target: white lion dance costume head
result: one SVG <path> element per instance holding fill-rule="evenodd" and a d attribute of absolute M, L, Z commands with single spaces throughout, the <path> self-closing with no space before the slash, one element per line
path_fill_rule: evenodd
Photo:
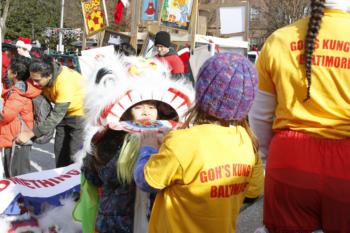
<path fill-rule="evenodd" d="M 87 128 L 87 134 L 85 140 L 84 151 L 90 151 L 90 141 L 96 133 L 102 131 L 107 128 L 118 130 L 125 130 L 131 132 L 141 131 L 145 129 L 161 127 L 175 127 L 177 123 L 183 121 L 185 115 L 191 106 L 194 100 L 194 90 L 190 81 L 184 79 L 176 80 L 172 79 L 167 65 L 155 59 L 145 59 L 141 57 L 113 56 L 109 57 L 99 57 L 93 65 L 94 69 L 88 77 L 85 104 Z M 143 101 L 154 100 L 159 102 L 159 119 L 167 121 L 157 121 L 155 125 L 147 126 L 142 126 L 131 123 L 125 123 L 125 115 L 132 106 Z"/>

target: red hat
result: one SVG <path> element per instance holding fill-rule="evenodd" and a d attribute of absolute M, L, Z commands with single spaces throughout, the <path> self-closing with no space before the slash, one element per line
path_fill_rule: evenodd
<path fill-rule="evenodd" d="M 16 43 L 16 47 L 19 48 L 23 48 L 27 50 L 28 51 L 30 51 L 32 47 L 31 43 L 31 39 L 29 38 L 19 37 Z"/>
<path fill-rule="evenodd" d="M 20 41 L 22 41 L 26 44 L 31 44 L 31 39 L 30 38 L 20 37 L 17 39 Z"/>

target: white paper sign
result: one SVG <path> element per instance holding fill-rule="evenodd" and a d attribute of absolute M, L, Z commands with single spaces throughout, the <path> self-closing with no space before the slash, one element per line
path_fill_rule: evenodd
<path fill-rule="evenodd" d="M 237 7 L 220 7 L 219 11 L 220 19 L 220 26 L 221 28 L 220 33 L 223 34 L 227 34 L 244 32 L 245 30 L 245 24 L 246 18 L 245 20 L 246 14 L 246 7 L 244 6 L 239 6 Z"/>
<path fill-rule="evenodd" d="M 104 57 L 109 57 L 114 55 L 115 53 L 114 46 L 112 45 L 108 45 L 110 46 L 106 46 L 92 49 L 84 50 L 81 52 L 82 54 L 79 58 L 79 63 L 81 71 L 81 73 L 84 77 L 89 78 L 93 76 L 91 75 L 95 72 L 96 68 L 96 65 L 98 60 Z"/>
<path fill-rule="evenodd" d="M 193 76 L 196 82 L 197 78 L 197 75 L 201 67 L 207 59 L 208 59 L 215 54 L 215 44 L 207 44 L 209 45 L 204 45 L 200 47 L 193 49 L 192 53 L 190 56 L 190 63 Z"/>

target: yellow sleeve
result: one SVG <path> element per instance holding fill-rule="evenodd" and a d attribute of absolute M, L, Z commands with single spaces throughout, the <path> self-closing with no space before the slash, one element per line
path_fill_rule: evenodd
<path fill-rule="evenodd" d="M 72 103 L 74 95 L 74 88 L 72 84 L 69 79 L 72 78 L 76 78 L 74 77 L 70 77 L 65 74 L 60 74 L 62 75 L 61 77 L 57 77 L 57 83 L 55 84 L 56 92 L 56 96 L 55 103 Z"/>
<path fill-rule="evenodd" d="M 267 40 L 264 45 L 259 55 L 257 63 L 257 68 L 259 79 L 259 90 L 260 90 L 273 94 L 275 94 L 275 86 L 272 79 L 271 72 L 270 68 L 269 67 L 270 58 L 269 53 L 271 49 L 270 46 L 269 40 Z"/>
<path fill-rule="evenodd" d="M 250 181 L 249 182 L 248 188 L 245 196 L 248 198 L 255 198 L 262 194 L 263 193 L 264 181 L 264 171 L 262 162 L 260 156 L 257 155 L 257 161 L 255 165 L 253 167 Z"/>
<path fill-rule="evenodd" d="M 157 189 L 163 189 L 175 182 L 182 179 L 182 168 L 174 153 L 173 154 L 173 149 L 169 147 L 169 141 L 172 138 L 166 137 L 166 138 L 158 153 L 151 156 L 149 160 L 145 165 L 144 169 L 144 173 L 145 179 L 150 186 Z"/>

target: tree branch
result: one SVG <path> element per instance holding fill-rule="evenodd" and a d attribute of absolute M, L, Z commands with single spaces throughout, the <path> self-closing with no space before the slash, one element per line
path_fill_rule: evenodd
<path fill-rule="evenodd" d="M 1 41 L 3 41 L 6 31 L 6 22 L 8 15 L 10 3 L 10 0 L 6 0 L 4 9 L 3 9 L 0 21 L 0 25 L 2 32 Z"/>

